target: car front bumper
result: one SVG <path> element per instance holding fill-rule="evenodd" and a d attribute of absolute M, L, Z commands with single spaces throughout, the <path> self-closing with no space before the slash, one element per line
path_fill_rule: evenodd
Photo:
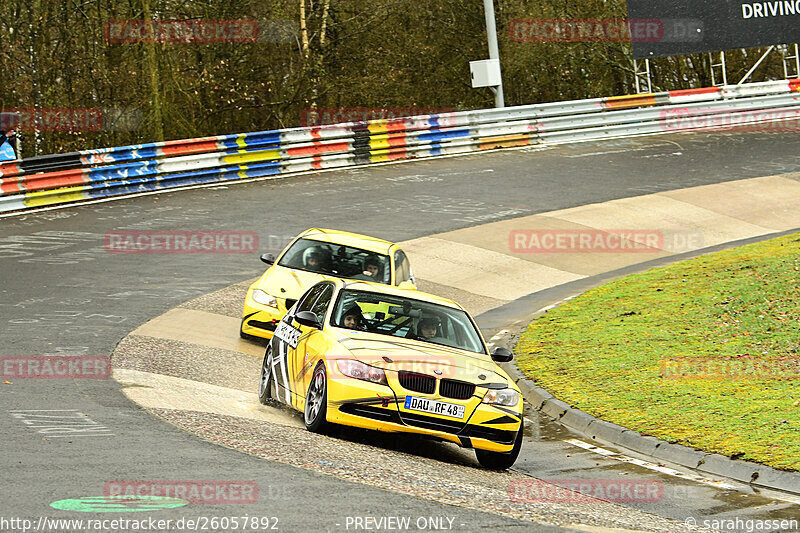
<path fill-rule="evenodd" d="M 468 405 L 463 420 L 419 412 L 408 411 L 403 407 L 406 393 L 395 393 L 391 387 L 344 377 L 328 381 L 328 405 L 327 418 L 329 422 L 387 432 L 400 432 L 424 435 L 455 443 L 463 447 L 503 453 L 512 451 L 523 414 L 516 411 L 521 405 L 514 408 L 500 407 L 482 403 L 480 399 L 474 397 L 468 401 L 460 401 L 431 395 L 427 398 Z M 418 393 L 408 391 L 408 395 L 419 397 Z"/>
<path fill-rule="evenodd" d="M 256 302 L 252 297 L 253 287 L 248 290 L 245 300 L 241 328 L 242 333 L 253 336 L 264 338 L 268 340 L 272 339 L 274 331 L 278 323 L 287 312 L 287 304 L 294 305 L 294 300 L 286 300 L 281 298 L 277 298 L 277 307 L 269 306 Z"/>

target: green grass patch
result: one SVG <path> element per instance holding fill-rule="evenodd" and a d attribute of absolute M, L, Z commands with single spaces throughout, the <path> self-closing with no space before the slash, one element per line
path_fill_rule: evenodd
<path fill-rule="evenodd" d="M 517 365 L 529 377 L 561 399 L 597 417 L 661 439 L 786 470 L 800 471 L 800 326 L 800 233 L 709 255 L 623 278 L 592 290 L 544 315 L 528 327 L 517 346 Z M 682 376 L 667 371 L 666 361 L 683 358 L 696 365 Z M 703 376 L 696 369 L 717 369 Z"/>

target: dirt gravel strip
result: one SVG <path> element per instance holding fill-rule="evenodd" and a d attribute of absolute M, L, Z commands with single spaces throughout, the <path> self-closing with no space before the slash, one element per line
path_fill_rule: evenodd
<path fill-rule="evenodd" d="M 120 342 L 114 352 L 114 368 L 121 368 L 200 381 L 214 385 L 253 393 L 257 392 L 257 380 L 260 370 L 260 358 L 230 350 L 173 340 L 139 335 L 130 335 Z M 168 353 L 173 357 L 163 357 Z"/>
<path fill-rule="evenodd" d="M 700 529 L 628 508 L 598 500 L 594 503 L 515 502 L 509 495 L 509 488 L 514 481 L 533 479 L 516 473 L 488 471 L 475 466 L 448 463 L 441 460 L 382 448 L 307 432 L 304 428 L 293 428 L 262 421 L 199 412 L 168 409 L 148 409 L 151 413 L 187 432 L 228 447 L 270 460 L 396 492 L 452 505 L 547 525 L 566 527 L 587 531 L 619 530 L 640 531 L 696 531 Z"/>
<path fill-rule="evenodd" d="M 183 309 L 199 310 L 218 314 L 239 319 L 242 319 L 242 309 L 248 287 L 258 278 L 253 278 L 224 288 L 191 300 L 179 306 Z"/>

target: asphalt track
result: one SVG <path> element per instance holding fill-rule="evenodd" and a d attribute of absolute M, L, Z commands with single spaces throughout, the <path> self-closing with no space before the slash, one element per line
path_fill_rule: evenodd
<path fill-rule="evenodd" d="M 791 133 L 686 134 L 486 154 L 350 170 L 115 201 L 5 219 L 0 224 L 1 315 L 3 355 L 110 354 L 121 338 L 144 322 L 189 299 L 258 275 L 263 267 L 252 255 L 115 255 L 103 250 L 103 235 L 110 230 L 251 230 L 258 233 L 262 251 L 279 251 L 286 239 L 311 226 L 342 228 L 400 241 L 507 218 L 660 191 L 800 170 L 800 139 Z M 57 516 L 49 504 L 60 499 L 102 495 L 105 482 L 121 479 L 236 479 L 257 481 L 262 496 L 254 514 L 278 517 L 280 530 L 346 530 L 347 517 L 398 515 L 452 517 L 455 530 L 540 528 L 527 522 L 402 495 L 263 460 L 206 443 L 144 413 L 125 398 L 114 381 L 19 380 L 0 386 L 4 413 L 0 414 L 5 453 L 0 461 L 4 478 L 0 518 Z M 737 516 L 798 518 L 797 508 L 779 501 L 665 478 L 663 482 L 693 489 L 680 491 L 646 511 L 681 520 L 688 516 Z M 560 431 L 542 423 L 528 441 L 519 468 L 540 475 L 601 470 L 641 473 L 635 467 L 581 451 L 565 456 Z M 18 410 L 77 410 L 96 422 L 94 433 L 80 438 L 46 436 L 25 424 Z M 181 508 L 180 516 L 234 516 L 242 510 L 219 505 Z M 83 517 L 63 511 L 59 516 Z"/>

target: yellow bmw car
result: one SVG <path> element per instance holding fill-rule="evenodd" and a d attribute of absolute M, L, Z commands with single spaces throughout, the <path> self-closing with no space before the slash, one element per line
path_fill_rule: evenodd
<path fill-rule="evenodd" d="M 452 442 L 466 448 L 474 448 L 479 462 L 487 468 L 506 469 L 515 462 L 522 444 L 522 399 L 518 387 L 496 363 L 512 360 L 511 351 L 499 347 L 490 353 L 472 318 L 455 302 L 426 293 L 404 290 L 384 284 L 330 278 L 312 286 L 278 324 L 263 360 L 259 385 L 260 403 L 280 402 L 304 413 L 306 428 L 319 432 L 332 423 L 383 431 L 413 433 Z"/>
<path fill-rule="evenodd" d="M 300 234 L 276 258 L 270 254 L 261 255 L 261 260 L 270 266 L 260 278 L 248 288 L 245 300 L 240 332 L 242 338 L 253 340 L 260 338 L 270 339 L 279 321 L 307 288 L 327 276 L 372 281 L 408 289 L 416 289 L 409 261 L 406 255 L 398 245 L 388 241 L 363 235 L 341 231 L 312 228 Z"/>

